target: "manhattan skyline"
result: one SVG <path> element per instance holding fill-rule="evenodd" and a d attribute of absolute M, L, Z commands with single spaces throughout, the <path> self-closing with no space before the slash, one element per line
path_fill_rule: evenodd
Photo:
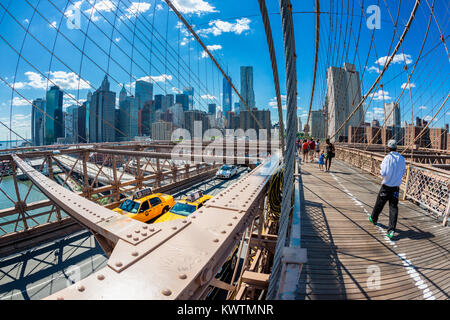
<path fill-rule="evenodd" d="M 124 86 L 128 95 L 134 94 L 134 89 L 141 80 L 150 80 L 154 86 L 154 94 L 176 94 L 189 86 L 195 88 L 193 103 L 198 110 L 207 111 L 209 103 L 215 103 L 220 111 L 223 106 L 223 78 L 203 51 L 161 0 L 138 1 L 134 7 L 128 3 L 102 0 L 92 7 L 91 1 L 73 1 L 74 6 L 81 10 L 80 29 L 68 29 L 66 4 L 42 1 L 37 8 L 31 3 L 4 1 L 0 6 L 1 59 L 13 62 L 0 66 L 1 83 L 0 88 L 0 120 L 25 137 L 31 138 L 31 102 L 37 98 L 45 98 L 46 93 L 54 84 L 59 85 L 64 92 L 63 110 L 85 100 L 88 91 L 94 92 L 107 71 L 110 75 L 111 91 L 119 93 Z M 258 109 L 271 109 L 271 123 L 278 122 L 274 86 L 265 36 L 257 2 L 217 1 L 196 0 L 175 2 L 232 80 L 234 85 L 240 91 L 240 66 L 253 66 L 255 105 Z M 412 122 L 416 116 L 429 120 L 440 105 L 448 90 L 449 59 L 441 40 L 437 24 L 433 20 L 422 50 L 420 45 L 425 37 L 429 16 L 429 6 L 425 3 L 420 8 L 408 34 L 383 77 L 382 86 L 372 92 L 365 118 L 366 122 L 376 119 L 382 122 L 384 113 L 383 103 L 399 102 L 402 121 Z M 403 30 L 414 3 L 401 3 L 397 36 L 394 32 L 394 21 L 398 7 L 380 2 L 381 28 L 372 30 L 366 26 L 366 17 L 353 17 L 353 34 L 344 32 L 351 27 L 344 23 L 338 26 L 341 16 L 324 12 L 340 12 L 340 5 L 321 4 L 321 37 L 318 72 L 312 110 L 321 110 L 326 93 L 326 70 L 329 66 L 342 67 L 344 60 L 354 64 L 361 75 L 361 94 L 365 94 L 378 75 L 392 49 L 389 45 L 394 34 L 394 44 Z M 298 115 L 305 124 L 311 92 L 314 58 L 315 14 L 313 4 L 296 1 L 293 5 L 296 45 L 298 86 Z M 278 3 L 267 3 L 272 26 L 276 53 L 279 66 L 285 65 Z M 444 1 L 436 1 L 435 14 L 445 38 L 449 26 L 444 24 L 448 8 Z M 448 122 L 449 109 L 445 107 L 431 126 L 442 127 Z M 285 89 L 284 68 L 279 68 L 282 99 L 285 105 Z M 1 126 L 0 137 L 9 136 L 9 130 Z M 417 61 L 417 71 L 407 82 Z M 239 100 L 233 92 L 232 97 L 233 106 Z M 159 38 L 167 35 L 167 43 Z M 405 64 L 410 71 L 404 73 Z M 357 51 L 355 44 L 359 38 Z"/>

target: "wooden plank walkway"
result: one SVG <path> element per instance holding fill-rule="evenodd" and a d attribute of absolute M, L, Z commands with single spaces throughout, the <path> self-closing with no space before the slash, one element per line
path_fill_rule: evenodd
<path fill-rule="evenodd" d="M 345 163 L 334 159 L 330 173 L 319 171 L 317 163 L 302 163 L 301 168 L 301 194 L 303 201 L 301 224 L 302 241 L 301 246 L 307 249 L 308 263 L 303 266 L 297 299 L 449 299 L 450 289 L 450 227 L 444 227 L 424 210 L 408 201 L 400 201 L 396 235 L 392 241 L 386 237 L 389 209 L 388 202 L 380 216 L 377 227 L 368 222 L 368 216 L 372 211 L 380 185 L 380 180 Z"/>

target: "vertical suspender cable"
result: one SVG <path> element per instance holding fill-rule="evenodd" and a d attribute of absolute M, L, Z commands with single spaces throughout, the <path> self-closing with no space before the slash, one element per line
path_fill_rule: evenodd
<path fill-rule="evenodd" d="M 277 104 L 279 120 L 280 135 L 281 143 L 281 148 L 283 155 L 285 150 L 284 133 L 284 127 L 282 110 L 282 106 L 280 88 L 278 70 L 276 57 L 272 34 L 271 27 L 266 5 L 265 0 L 258 0 L 265 30 L 270 56 L 271 61 L 274 80 L 276 94 L 277 100 Z"/>
<path fill-rule="evenodd" d="M 317 68 L 318 58 L 319 46 L 320 24 L 320 0 L 316 0 L 316 31 L 315 48 L 314 71 L 313 78 L 312 89 L 308 114 L 306 125 L 309 133 L 311 133 L 312 132 L 309 123 L 310 118 L 315 88 L 316 78 Z"/>
<path fill-rule="evenodd" d="M 296 59 L 293 22 L 292 19 L 292 6 L 289 0 L 279 0 L 285 53 L 286 84 L 287 94 L 287 99 L 286 146 L 284 161 L 284 168 L 282 198 L 280 219 L 278 231 L 278 238 L 275 251 L 276 255 L 272 269 L 271 278 L 267 295 L 270 298 L 278 298 L 278 285 L 282 267 L 281 264 L 280 254 L 286 245 L 287 234 L 289 226 L 290 215 L 293 209 L 294 181 L 294 172 L 296 151 L 295 144 L 297 129 L 297 84 Z"/>

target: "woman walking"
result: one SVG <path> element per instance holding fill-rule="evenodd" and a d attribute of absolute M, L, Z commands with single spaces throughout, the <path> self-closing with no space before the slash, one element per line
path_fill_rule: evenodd
<path fill-rule="evenodd" d="M 329 138 L 327 138 L 326 141 L 326 145 L 325 164 L 325 172 L 329 172 L 331 164 L 331 160 L 335 155 L 335 148 L 333 144 L 331 143 Z"/>

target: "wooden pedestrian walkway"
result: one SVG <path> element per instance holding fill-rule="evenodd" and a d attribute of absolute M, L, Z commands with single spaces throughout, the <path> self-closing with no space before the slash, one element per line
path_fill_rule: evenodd
<path fill-rule="evenodd" d="M 301 196 L 303 200 L 301 223 L 301 246 L 307 249 L 308 262 L 303 267 L 299 283 L 297 299 L 449 299 L 450 289 L 450 227 L 445 227 L 424 210 L 408 201 L 400 201 L 397 231 L 393 241 L 386 237 L 389 209 L 387 203 L 379 219 L 377 227 L 369 223 L 368 216 L 372 211 L 380 185 L 380 180 L 336 159 L 332 164 L 330 173 L 319 171 L 317 163 L 302 163 L 301 168 Z"/>

